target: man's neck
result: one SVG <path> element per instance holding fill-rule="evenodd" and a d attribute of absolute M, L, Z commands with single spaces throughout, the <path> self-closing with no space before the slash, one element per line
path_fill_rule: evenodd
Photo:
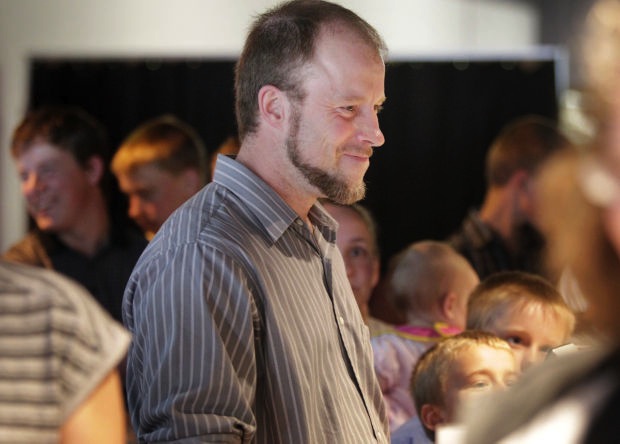
<path fill-rule="evenodd" d="M 292 170 L 285 153 L 277 150 L 272 146 L 265 150 L 256 140 L 251 145 L 244 143 L 236 159 L 264 181 L 294 210 L 311 230 L 312 224 L 309 218 L 309 211 L 317 200 L 317 196 L 309 191 L 305 191 L 307 187 L 301 186 L 307 181 L 300 177 L 290 177 L 286 174 Z"/>

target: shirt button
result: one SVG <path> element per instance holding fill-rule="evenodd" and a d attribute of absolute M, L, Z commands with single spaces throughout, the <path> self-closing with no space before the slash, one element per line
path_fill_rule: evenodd
<path fill-rule="evenodd" d="M 300 226 L 303 226 L 304 224 L 304 223 L 301 219 L 297 218 L 295 221 L 296 224 Z"/>
<path fill-rule="evenodd" d="M 338 320 L 340 324 L 340 325 L 344 325 L 344 319 L 341 315 L 340 317 L 339 315 Z"/>

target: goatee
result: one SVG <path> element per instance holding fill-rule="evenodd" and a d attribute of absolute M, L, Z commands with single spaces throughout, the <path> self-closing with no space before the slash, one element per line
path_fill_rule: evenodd
<path fill-rule="evenodd" d="M 297 137 L 299 132 L 300 120 L 299 112 L 295 110 L 291 118 L 291 127 L 286 142 L 287 153 L 290 161 L 311 185 L 317 188 L 326 197 L 332 201 L 344 205 L 348 205 L 356 202 L 364 198 L 366 191 L 366 185 L 362 180 L 359 184 L 349 185 L 343 180 L 318 168 L 308 164 L 302 160 L 299 149 Z"/>

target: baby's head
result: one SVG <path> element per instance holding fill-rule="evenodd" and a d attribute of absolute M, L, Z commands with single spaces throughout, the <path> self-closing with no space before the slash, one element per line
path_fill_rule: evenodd
<path fill-rule="evenodd" d="M 469 330 L 457 335 L 443 339 L 425 353 L 416 364 L 412 377 L 411 388 L 418 415 L 427 435 L 433 440 L 437 426 L 454 422 L 457 410 L 464 399 L 473 395 L 496 389 L 504 388 L 514 383 L 518 376 L 519 368 L 509 344 L 491 333 Z"/>
<path fill-rule="evenodd" d="M 443 322 L 461 329 L 465 328 L 467 302 L 471 291 L 479 281 L 477 274 L 466 259 L 445 242 L 433 241 L 420 241 L 412 244 L 402 251 L 391 261 L 388 276 L 388 297 L 396 308 L 407 314 L 408 324 L 423 324 L 432 325 L 437 322 Z"/>
<path fill-rule="evenodd" d="M 467 328 L 488 331 L 506 340 L 512 348 L 522 370 L 545 359 L 550 350 L 566 343 L 573 331 L 575 324 L 575 315 L 566 304 L 555 287 L 542 277 L 520 271 L 511 271 L 493 274 L 482 281 L 472 292 L 467 309 Z"/>

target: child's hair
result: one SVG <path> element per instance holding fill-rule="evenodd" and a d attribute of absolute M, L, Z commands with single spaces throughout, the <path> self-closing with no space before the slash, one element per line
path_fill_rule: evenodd
<path fill-rule="evenodd" d="M 390 262 L 388 273 L 388 286 L 387 297 L 394 307 L 406 313 L 410 312 L 425 313 L 432 309 L 434 305 L 450 288 L 460 270 L 470 266 L 466 259 L 445 242 L 425 240 L 413 243 L 396 255 Z"/>
<path fill-rule="evenodd" d="M 497 349 L 505 350 L 512 355 L 512 349 L 506 341 L 490 333 L 477 330 L 467 330 L 459 334 L 441 339 L 438 343 L 428 350 L 421 356 L 413 370 L 410 387 L 418 416 L 421 416 L 421 410 L 425 403 L 445 407 L 445 401 L 444 396 L 446 383 L 450 368 L 454 366 L 455 361 L 460 353 L 472 347 L 483 345 Z M 423 426 L 428 437 L 434 439 L 434 431 Z"/>
<path fill-rule="evenodd" d="M 521 308 L 529 304 L 537 304 L 543 308 L 552 310 L 557 318 L 565 321 L 566 327 L 566 339 L 571 335 L 575 326 L 575 315 L 565 302 L 557 289 L 548 281 L 542 277 L 529 273 L 518 271 L 506 271 L 492 274 L 479 283 L 473 291 L 468 302 L 467 315 L 467 329 L 493 330 L 498 320 L 510 309 Z"/>

